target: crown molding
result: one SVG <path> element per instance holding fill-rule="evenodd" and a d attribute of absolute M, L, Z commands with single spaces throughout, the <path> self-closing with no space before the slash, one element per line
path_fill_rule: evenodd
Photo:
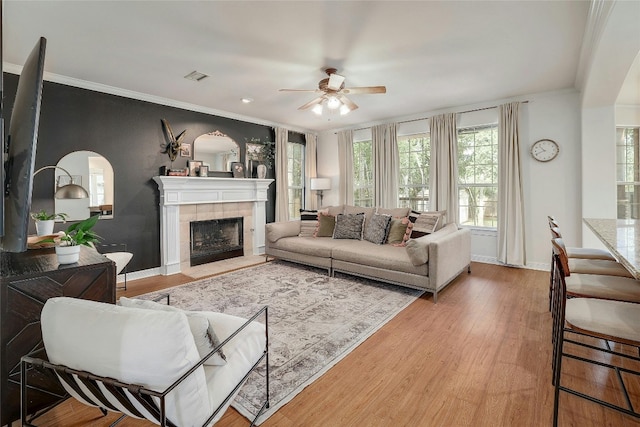
<path fill-rule="evenodd" d="M 182 109 L 241 121 L 271 127 L 281 127 L 294 132 L 304 133 L 311 132 L 307 129 L 297 128 L 290 125 L 263 120 L 254 117 L 246 116 L 189 103 L 138 92 L 75 78 L 48 72 L 45 71 L 43 76 L 44 80 L 51 82 L 79 88 L 123 97 Z M 4 72 L 20 75 L 23 67 L 15 64 L 3 62 L 3 69 Z"/>

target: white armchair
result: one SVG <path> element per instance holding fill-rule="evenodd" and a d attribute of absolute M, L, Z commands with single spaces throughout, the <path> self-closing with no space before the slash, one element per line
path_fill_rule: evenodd
<path fill-rule="evenodd" d="M 42 335 L 48 361 L 26 356 L 22 358 L 22 425 L 32 425 L 33 418 L 29 420 L 27 371 L 31 369 L 54 370 L 68 394 L 85 404 L 105 410 L 119 412 L 137 418 L 145 418 L 162 426 L 211 426 L 220 419 L 250 373 L 265 360 L 266 366 L 266 390 L 263 408 L 268 407 L 268 355 L 267 306 L 248 320 L 226 314 L 209 312 L 187 312 L 167 306 L 153 308 L 147 300 L 141 308 L 130 299 L 127 307 L 72 298 L 60 297 L 48 299 L 41 313 Z M 210 337 L 212 332 L 214 336 L 209 344 L 202 341 L 204 337 Z M 264 325 L 255 320 L 264 315 Z"/>

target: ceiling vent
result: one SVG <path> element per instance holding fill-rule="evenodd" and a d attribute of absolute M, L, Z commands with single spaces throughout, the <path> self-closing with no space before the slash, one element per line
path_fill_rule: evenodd
<path fill-rule="evenodd" d="M 207 75 L 196 71 L 194 71 L 183 77 L 189 80 L 196 81 L 200 81 L 210 76 Z"/>

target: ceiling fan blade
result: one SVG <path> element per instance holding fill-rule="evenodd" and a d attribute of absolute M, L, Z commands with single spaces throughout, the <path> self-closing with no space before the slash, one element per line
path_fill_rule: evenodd
<path fill-rule="evenodd" d="M 342 94 L 338 94 L 337 97 L 338 99 L 352 111 L 358 108 L 358 106 L 352 101 Z"/>
<path fill-rule="evenodd" d="M 310 90 L 302 89 L 279 89 L 279 91 L 286 92 L 302 92 L 317 93 L 322 92 L 321 90 L 317 89 L 308 89 Z"/>
<path fill-rule="evenodd" d="M 371 94 L 386 93 L 386 86 L 373 86 L 371 87 L 364 87 L 346 88 L 342 90 L 343 93 L 348 94 Z"/>
<path fill-rule="evenodd" d="M 305 104 L 298 108 L 300 110 L 305 110 L 310 108 L 320 103 L 325 99 L 323 98 L 325 97 L 321 96 Z"/>
<path fill-rule="evenodd" d="M 327 85 L 327 89 L 335 91 L 339 91 L 343 84 L 345 80 L 345 77 L 334 73 L 333 73 L 329 75 L 329 80 Z"/>

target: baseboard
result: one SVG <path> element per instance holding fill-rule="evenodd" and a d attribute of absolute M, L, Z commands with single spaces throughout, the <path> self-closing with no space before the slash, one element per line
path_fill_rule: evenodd
<path fill-rule="evenodd" d="M 475 262 L 505 266 L 503 263 L 499 263 L 495 257 L 482 256 L 476 255 L 472 255 L 471 260 Z M 546 263 L 528 263 L 524 266 L 510 266 L 512 267 L 529 269 L 543 271 L 550 271 L 550 264 Z"/>
<path fill-rule="evenodd" d="M 127 273 L 127 281 L 135 280 L 145 278 L 161 275 L 160 267 L 158 267 L 149 269 L 136 271 Z M 124 277 L 122 274 L 118 276 L 118 282 L 121 282 L 121 277 L 123 283 Z"/>

